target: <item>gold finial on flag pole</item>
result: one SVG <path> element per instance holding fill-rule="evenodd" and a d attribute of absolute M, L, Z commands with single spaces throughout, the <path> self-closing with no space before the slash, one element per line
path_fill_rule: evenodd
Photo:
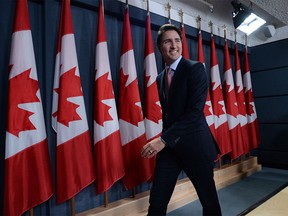
<path fill-rule="evenodd" d="M 211 33 L 213 36 L 213 22 L 210 20 L 208 24 L 208 25 L 210 28 Z"/>
<path fill-rule="evenodd" d="M 227 26 L 224 24 L 222 27 L 224 31 L 224 38 L 226 41 L 226 36 Z"/>
<path fill-rule="evenodd" d="M 180 9 L 178 13 L 180 17 L 181 24 L 184 25 L 183 20 L 183 16 L 184 14 L 182 9 Z"/>
<path fill-rule="evenodd" d="M 196 19 L 197 25 L 197 27 L 200 31 L 201 29 L 201 18 L 199 14 Z"/>
<path fill-rule="evenodd" d="M 171 18 L 170 14 L 171 6 L 169 2 L 168 2 L 165 8 L 167 11 L 168 9 L 168 21 L 171 25 Z"/>

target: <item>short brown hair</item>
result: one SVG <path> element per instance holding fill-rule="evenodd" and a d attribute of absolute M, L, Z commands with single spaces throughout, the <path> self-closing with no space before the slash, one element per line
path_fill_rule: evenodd
<path fill-rule="evenodd" d="M 182 40 L 182 34 L 181 30 L 174 25 L 172 24 L 165 24 L 163 25 L 159 28 L 159 29 L 157 33 L 157 46 L 160 46 L 162 41 L 162 37 L 165 32 L 171 30 L 175 30 L 178 34 L 180 36 L 181 42 Z"/>

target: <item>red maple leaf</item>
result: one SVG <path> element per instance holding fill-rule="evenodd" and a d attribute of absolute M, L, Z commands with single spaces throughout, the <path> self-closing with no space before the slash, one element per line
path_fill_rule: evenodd
<path fill-rule="evenodd" d="M 249 103 L 254 102 L 253 97 L 253 95 L 251 89 L 249 89 L 246 93 L 246 103 L 247 115 L 250 115 L 251 116 L 254 112 L 253 108 L 255 107 Z"/>
<path fill-rule="evenodd" d="M 102 101 L 106 99 L 113 99 L 114 97 L 112 85 L 112 81 L 108 79 L 109 72 L 108 74 L 108 72 L 103 75 L 97 79 L 95 81 L 95 95 L 94 106 L 96 110 L 95 114 L 94 115 L 94 119 L 96 123 L 102 126 L 104 126 L 104 122 L 109 120 L 113 120 L 113 119 L 108 112 L 111 107 L 103 103 Z"/>
<path fill-rule="evenodd" d="M 62 75 L 61 74 L 59 85 L 60 87 L 53 90 L 55 91 L 59 94 L 58 111 L 54 113 L 53 114 L 54 117 L 57 116 L 57 121 L 68 127 L 68 125 L 70 121 L 81 120 L 81 117 L 77 114 L 76 109 L 80 106 L 72 102 L 68 101 L 68 98 L 79 96 L 82 96 L 80 77 L 75 75 L 75 73 L 76 67 L 74 67 L 69 70 Z"/>
<path fill-rule="evenodd" d="M 239 114 L 245 116 L 246 114 L 246 107 L 244 94 L 243 89 L 239 92 L 239 91 L 240 86 L 236 86 L 237 91 L 235 91 L 239 93 L 237 93 L 237 98 L 238 106 Z"/>
<path fill-rule="evenodd" d="M 236 98 L 235 91 L 233 91 L 233 90 L 229 92 L 230 86 L 232 85 L 227 84 L 226 80 L 224 84 L 225 88 L 225 98 L 226 110 L 227 114 L 229 114 L 235 117 L 236 119 L 238 114 L 239 110 L 238 112 L 238 107 L 236 105 Z"/>
<path fill-rule="evenodd" d="M 207 96 L 206 101 L 204 107 L 204 112 L 205 116 L 209 116 L 212 115 L 212 111 L 211 113 L 210 108 L 213 107 L 209 104 L 213 103 L 211 101 L 209 90 L 207 93 Z"/>
<path fill-rule="evenodd" d="M 39 88 L 38 81 L 30 78 L 29 76 L 31 71 L 31 68 L 27 70 L 14 77 L 9 80 L 9 101 L 8 120 L 7 131 L 12 134 L 18 137 L 21 131 L 32 130 L 36 129 L 29 119 L 30 116 L 33 115 L 33 112 L 30 112 L 19 107 L 20 103 L 21 104 L 36 102 L 40 102 L 40 101 L 36 94 Z M 10 70 L 11 70 L 13 65 L 10 65 Z"/>
<path fill-rule="evenodd" d="M 235 90 L 238 95 L 241 94 L 242 94 L 242 90 L 243 91 L 242 89 L 239 93 L 240 86 L 237 85 Z"/>
<path fill-rule="evenodd" d="M 219 119 L 220 115 L 225 114 L 223 110 L 223 105 L 222 105 L 218 102 L 223 101 L 223 97 L 221 86 L 219 85 L 216 89 L 211 91 L 211 99 L 213 110 L 213 114 L 217 116 Z M 216 83 L 214 82 L 212 82 L 212 90 L 213 88 Z"/>
<path fill-rule="evenodd" d="M 122 68 L 121 67 L 120 74 L 120 86 L 119 91 L 120 89 L 119 96 L 119 118 L 136 126 L 138 126 L 139 122 L 143 121 L 143 117 L 141 108 L 138 104 L 140 103 L 140 98 L 138 90 L 138 86 L 137 79 L 136 79 L 127 86 L 125 86 L 129 75 L 125 75 Z"/>
<path fill-rule="evenodd" d="M 161 120 L 162 116 L 161 107 L 156 103 L 160 101 L 159 100 L 158 91 L 156 82 L 153 82 L 150 86 L 145 88 L 145 105 L 144 114 L 146 118 L 158 124 L 159 120 Z M 145 79 L 145 86 L 148 86 L 148 81 L 149 83 L 150 76 L 146 76 Z"/>
<path fill-rule="evenodd" d="M 205 116 L 209 116 L 212 115 L 212 114 L 209 109 L 212 107 L 206 103 L 205 102 L 204 111 Z"/>

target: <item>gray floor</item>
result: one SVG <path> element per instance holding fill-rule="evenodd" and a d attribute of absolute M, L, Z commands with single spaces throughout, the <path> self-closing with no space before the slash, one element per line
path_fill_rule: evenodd
<path fill-rule="evenodd" d="M 218 191 L 218 194 L 222 210 L 223 216 L 235 216 L 248 208 L 259 201 L 266 196 L 274 191 L 280 187 L 284 184 L 288 182 L 288 170 L 262 167 L 262 170 L 240 181 L 222 189 Z M 166 215 L 168 216 L 202 216 L 202 208 L 199 199 L 193 202 L 171 212 Z"/>

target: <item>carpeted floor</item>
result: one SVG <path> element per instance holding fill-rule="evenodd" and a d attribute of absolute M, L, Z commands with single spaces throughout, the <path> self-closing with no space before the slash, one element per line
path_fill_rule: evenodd
<path fill-rule="evenodd" d="M 265 197 L 272 193 L 288 182 L 288 170 L 263 167 L 262 166 L 262 170 L 240 181 L 229 186 L 219 190 L 218 194 L 222 210 L 223 216 L 234 216 L 238 215 L 250 207 L 257 203 Z M 202 216 L 202 208 L 199 199 L 186 205 L 167 214 L 167 216 Z"/>

